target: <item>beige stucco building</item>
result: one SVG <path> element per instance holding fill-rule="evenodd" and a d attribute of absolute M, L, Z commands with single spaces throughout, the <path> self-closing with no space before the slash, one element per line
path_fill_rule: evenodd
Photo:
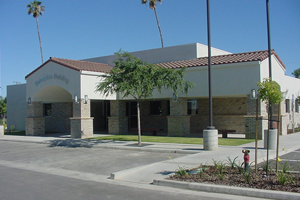
<path fill-rule="evenodd" d="M 71 133 L 72 138 L 83 138 L 92 137 L 94 133 L 123 134 L 135 131 L 137 124 L 136 103 L 129 97 L 124 98 L 119 94 L 104 96 L 100 93 L 95 91 L 95 86 L 100 81 L 98 75 L 109 72 L 116 57 L 114 55 L 81 60 L 73 60 L 57 58 L 51 58 L 26 76 L 26 84 L 7 86 L 8 127 L 13 124 L 19 130 L 26 130 L 26 135 L 42 135 L 46 133 Z M 177 69 L 186 66 L 186 80 L 193 82 L 195 86 L 187 95 L 179 94 L 177 102 L 172 100 L 173 94 L 170 90 L 160 93 L 154 90 L 153 97 L 142 102 L 141 113 L 142 126 L 146 134 L 153 129 L 157 129 L 159 135 L 180 136 L 201 135 L 202 130 L 208 126 L 208 87 L 207 46 L 197 43 L 135 52 L 130 53 L 143 60 L 169 68 Z M 218 129 L 225 129 L 236 130 L 236 133 L 245 133 L 247 138 L 253 138 L 255 131 L 255 114 L 256 100 L 251 98 L 251 91 L 259 89 L 256 84 L 269 76 L 268 65 L 268 51 L 260 51 L 241 53 L 232 53 L 218 49 L 212 47 L 212 84 L 213 106 L 213 125 Z M 300 123 L 299 105 L 292 99 L 300 94 L 300 79 L 293 78 L 285 75 L 285 66 L 276 53 L 272 51 L 272 78 L 281 85 L 282 92 L 287 91 L 284 102 L 282 102 L 280 118 L 281 124 L 280 134 L 287 134 L 287 129 L 291 129 L 293 124 L 297 127 Z M 262 131 L 267 128 L 267 114 L 265 102 L 259 102 L 259 137 L 262 138 Z M 274 108 L 274 120 L 278 120 L 278 107 Z"/>

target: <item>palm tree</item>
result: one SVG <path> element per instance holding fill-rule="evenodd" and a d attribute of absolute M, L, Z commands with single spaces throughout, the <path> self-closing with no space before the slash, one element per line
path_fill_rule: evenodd
<path fill-rule="evenodd" d="M 31 13 L 36 20 L 38 33 L 40 47 L 42 63 L 43 63 L 43 59 L 42 46 L 40 34 L 39 27 L 38 18 L 40 14 L 42 17 L 42 14 L 44 11 L 45 6 L 42 6 L 41 3 L 43 2 L 37 1 L 32 1 L 34 2 L 29 2 L 31 3 L 27 5 L 28 11 L 29 16 Z"/>
<path fill-rule="evenodd" d="M 155 14 L 158 27 L 161 39 L 162 48 L 164 47 L 163 42 L 163 38 L 159 22 L 156 9 L 157 2 L 160 2 L 161 4 L 162 0 L 149 0 L 149 4 L 150 9 L 153 9 Z M 146 4 L 148 1 L 148 0 L 142 0 L 142 4 Z"/>

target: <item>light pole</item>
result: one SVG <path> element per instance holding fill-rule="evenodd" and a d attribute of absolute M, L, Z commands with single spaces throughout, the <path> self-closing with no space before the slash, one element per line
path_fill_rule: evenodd
<path fill-rule="evenodd" d="M 268 41 L 268 45 L 269 63 L 269 78 L 271 82 L 272 80 L 272 64 L 271 60 L 272 56 L 271 51 L 271 43 L 270 28 L 270 24 L 269 7 L 269 0 L 266 0 L 267 18 L 267 29 Z M 269 127 L 267 133 L 267 159 L 266 168 L 267 166 L 266 174 L 268 177 L 268 171 L 269 149 L 270 131 L 270 129 L 273 129 L 273 125 L 272 121 L 273 117 L 273 111 L 272 106 L 269 102 L 269 121 L 268 125 Z"/>
<path fill-rule="evenodd" d="M 209 102 L 209 126 L 203 132 L 203 140 L 204 150 L 216 150 L 218 147 L 218 132 L 213 125 L 212 110 L 212 101 L 211 82 L 211 46 L 210 27 L 210 2 L 211 1 L 207 0 L 207 27 L 208 47 L 208 82 Z"/>

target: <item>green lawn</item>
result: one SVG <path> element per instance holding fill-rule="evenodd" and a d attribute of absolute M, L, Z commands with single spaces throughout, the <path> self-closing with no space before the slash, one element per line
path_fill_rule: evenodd
<path fill-rule="evenodd" d="M 152 142 L 167 143 L 171 143 L 192 144 L 203 144 L 203 138 L 199 138 L 179 137 L 174 137 L 154 136 L 142 136 L 142 142 Z M 218 145 L 232 146 L 236 146 L 252 142 L 256 141 L 253 139 L 246 139 L 240 138 L 242 139 L 228 138 L 219 138 L 218 143 L 220 144 Z M 103 140 L 126 141 L 138 141 L 138 136 L 134 135 L 113 135 L 109 136 L 99 137 L 94 138 L 90 138 L 90 139 Z"/>
<path fill-rule="evenodd" d="M 6 131 L 5 130 L 4 135 L 16 135 L 25 136 L 25 131 L 16 131 L 8 132 L 10 131 Z"/>

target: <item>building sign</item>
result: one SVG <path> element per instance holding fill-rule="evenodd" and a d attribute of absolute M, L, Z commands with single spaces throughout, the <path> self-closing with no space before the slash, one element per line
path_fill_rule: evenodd
<path fill-rule="evenodd" d="M 35 81 L 35 85 L 37 86 L 41 83 L 47 81 L 51 79 L 54 79 L 62 81 L 66 83 L 67 84 L 69 83 L 69 79 L 67 78 L 63 75 L 53 74 L 55 75 L 47 75 L 42 78 L 38 79 L 40 80 Z"/>

